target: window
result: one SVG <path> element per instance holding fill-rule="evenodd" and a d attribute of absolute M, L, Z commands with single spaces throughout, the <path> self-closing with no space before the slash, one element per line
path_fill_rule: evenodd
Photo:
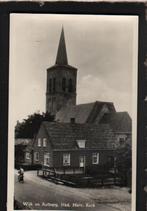
<path fill-rule="evenodd" d="M 124 145 L 125 141 L 125 138 L 124 137 L 120 137 L 119 139 L 119 143 L 121 146 Z"/>
<path fill-rule="evenodd" d="M 38 147 L 41 147 L 41 138 L 38 138 Z"/>
<path fill-rule="evenodd" d="M 30 152 L 26 152 L 26 159 L 30 159 L 31 157 Z"/>
<path fill-rule="evenodd" d="M 70 166 L 70 154 L 68 153 L 64 154 L 63 155 L 63 166 Z"/>
<path fill-rule="evenodd" d="M 34 152 L 34 157 L 35 161 L 39 161 L 39 152 Z"/>
<path fill-rule="evenodd" d="M 71 92 L 73 91 L 72 79 L 69 79 L 68 86 L 68 91 Z"/>
<path fill-rule="evenodd" d="M 44 156 L 44 165 L 49 166 L 50 166 L 50 153 L 45 153 Z"/>
<path fill-rule="evenodd" d="M 52 79 L 50 77 L 49 82 L 49 92 L 52 92 Z"/>
<path fill-rule="evenodd" d="M 77 145 L 78 143 L 79 148 L 85 148 L 85 144 L 86 140 L 77 140 Z"/>
<path fill-rule="evenodd" d="M 99 164 L 99 153 L 93 153 L 92 156 L 92 164 Z"/>
<path fill-rule="evenodd" d="M 56 78 L 53 78 L 53 92 L 57 91 L 56 90 Z"/>
<path fill-rule="evenodd" d="M 81 167 L 85 167 L 85 156 L 80 156 L 79 159 L 79 166 Z"/>
<path fill-rule="evenodd" d="M 123 134 L 119 134 L 117 139 L 118 141 L 118 145 L 120 146 L 124 146 L 125 143 L 127 139 L 127 135 Z"/>
<path fill-rule="evenodd" d="M 47 139 L 45 138 L 43 138 L 43 147 L 46 147 L 47 145 Z"/>
<path fill-rule="evenodd" d="M 62 90 L 65 91 L 66 91 L 66 78 L 63 78 L 62 81 Z"/>

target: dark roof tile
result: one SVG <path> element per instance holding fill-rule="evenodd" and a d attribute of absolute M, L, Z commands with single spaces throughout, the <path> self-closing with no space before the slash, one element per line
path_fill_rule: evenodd
<path fill-rule="evenodd" d="M 117 113 L 113 113 L 105 114 L 100 122 L 100 123 L 105 124 L 109 124 L 113 130 L 114 132 L 121 133 L 123 132 L 128 133 L 128 132 L 131 133 L 132 127 L 131 119 L 128 113 L 126 112 L 115 112 Z"/>
<path fill-rule="evenodd" d="M 114 143 L 115 138 L 114 134 L 108 124 L 103 124 L 99 125 L 93 124 L 88 124 L 66 123 L 46 122 L 42 123 L 46 130 L 49 138 L 52 144 L 54 149 L 76 149 L 77 147 L 76 141 L 79 140 L 86 140 L 86 148 L 103 148 L 107 149 L 112 148 L 112 143 Z"/>
<path fill-rule="evenodd" d="M 105 102 L 97 101 L 95 102 L 89 103 L 76 105 L 72 106 L 64 106 L 58 113 L 57 111 L 56 117 L 56 121 L 62 122 L 69 123 L 71 118 L 75 118 L 76 123 L 86 123 L 86 122 L 90 123 L 94 123 L 94 121 L 97 116 L 100 112 L 102 108 L 105 104 L 107 105 L 110 111 L 111 112 L 115 112 L 115 109 L 113 103 L 109 102 Z"/>

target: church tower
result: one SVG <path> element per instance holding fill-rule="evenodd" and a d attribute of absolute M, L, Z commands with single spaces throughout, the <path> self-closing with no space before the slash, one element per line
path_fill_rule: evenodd
<path fill-rule="evenodd" d="M 76 92 L 77 74 L 77 70 L 76 68 L 69 65 L 68 62 L 66 48 L 64 33 L 63 27 L 62 29 L 57 53 L 55 64 L 51 67 L 47 69 L 47 78 L 46 99 L 46 112 L 48 112 L 54 115 L 58 111 L 64 106 L 67 105 L 76 105 Z"/>

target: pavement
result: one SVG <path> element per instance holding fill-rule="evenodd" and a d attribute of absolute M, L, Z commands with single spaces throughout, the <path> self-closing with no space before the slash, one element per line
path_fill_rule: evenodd
<path fill-rule="evenodd" d="M 126 192 L 128 191 L 124 189 L 121 190 L 115 187 L 114 190 L 100 189 L 95 188 L 95 189 L 89 188 L 91 189 L 77 188 L 70 187 L 62 184 L 56 184 L 50 181 L 44 179 L 37 176 L 37 171 L 26 171 L 24 177 L 24 183 L 19 183 L 18 181 L 16 171 L 15 174 L 15 199 L 26 207 L 34 210 L 72 210 L 95 211 L 131 211 L 130 195 Z"/>

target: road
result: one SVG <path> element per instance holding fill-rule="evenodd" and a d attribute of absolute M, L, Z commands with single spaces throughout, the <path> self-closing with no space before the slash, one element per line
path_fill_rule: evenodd
<path fill-rule="evenodd" d="M 90 195 L 86 193 L 80 192 L 79 189 L 74 188 L 70 187 L 60 184 L 54 184 L 54 183 L 41 178 L 37 176 L 35 171 L 27 171 L 29 172 L 25 172 L 25 182 L 23 183 L 18 183 L 17 179 L 17 175 L 15 173 L 15 199 L 20 202 L 24 205 L 26 205 L 32 209 L 37 210 L 84 210 L 91 211 L 89 210 L 96 211 L 116 211 L 116 209 L 115 209 L 109 205 L 96 203 L 93 199 L 91 199 Z"/>

